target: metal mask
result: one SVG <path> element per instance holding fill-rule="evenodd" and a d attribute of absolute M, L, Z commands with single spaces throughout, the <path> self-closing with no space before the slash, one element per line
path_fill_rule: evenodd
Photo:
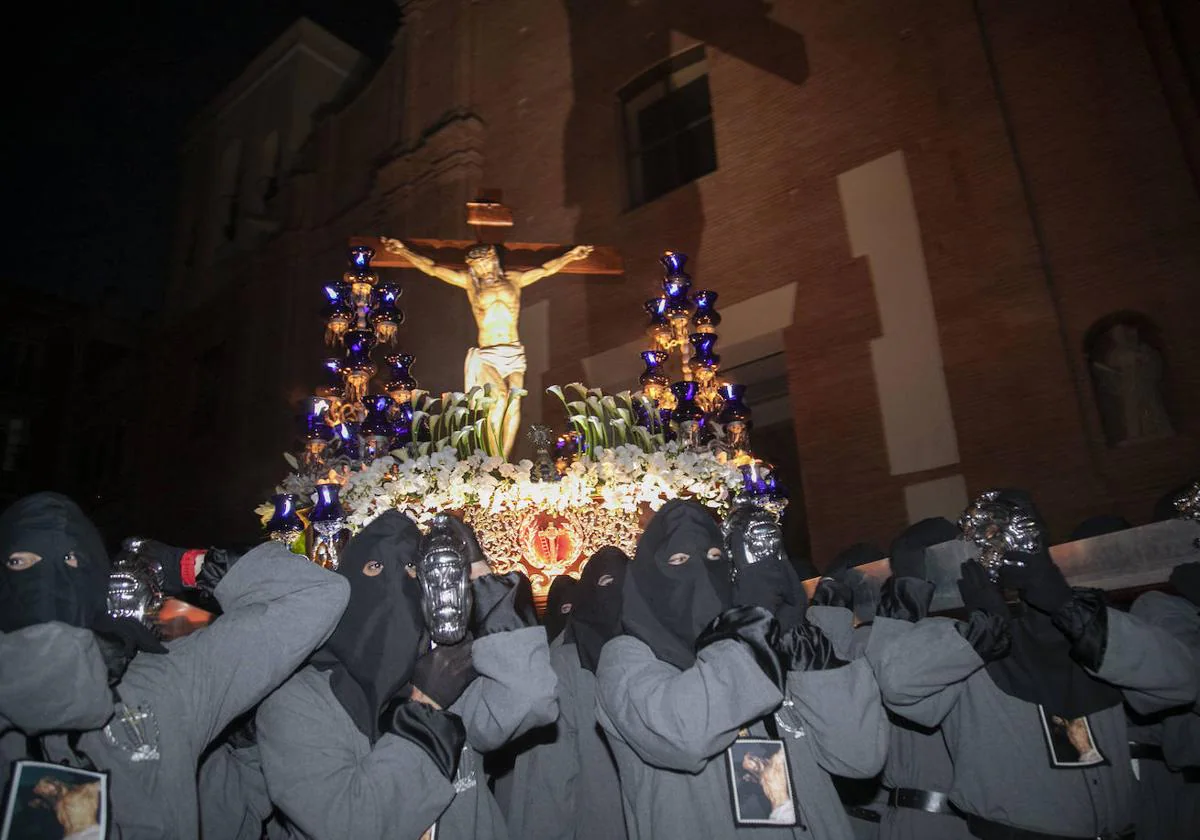
<path fill-rule="evenodd" d="M 737 508 L 727 517 L 722 526 L 726 550 L 735 567 L 752 565 L 767 560 L 782 560 L 784 556 L 783 532 L 777 518 L 772 512 L 755 505 L 744 505 Z"/>
<path fill-rule="evenodd" d="M 1008 552 L 1037 553 L 1043 549 L 1043 533 L 1037 519 L 1026 509 L 1014 502 L 1000 498 L 1000 491 L 992 490 L 983 493 L 974 500 L 959 519 L 959 526 L 965 538 L 979 546 L 981 550 L 979 561 L 988 571 L 992 580 L 997 581 L 1000 568 L 1006 565 L 1023 566 L 1025 562 L 1007 556 Z"/>
<path fill-rule="evenodd" d="M 448 521 L 448 514 L 437 514 L 427 535 L 423 538 L 417 572 L 422 591 L 422 610 L 426 625 L 434 641 L 439 644 L 454 644 L 462 640 L 466 633 L 473 605 L 470 583 L 470 565 L 467 547 L 457 532 Z"/>
<path fill-rule="evenodd" d="M 163 572 L 158 563 L 141 556 L 138 550 L 144 540 L 137 538 L 127 540 L 110 573 L 107 594 L 107 613 L 114 618 L 130 618 L 138 621 L 150 629 L 155 629 L 158 613 L 163 604 Z"/>
<path fill-rule="evenodd" d="M 1172 504 L 1177 512 L 1177 518 L 1200 521 L 1200 481 L 1196 481 L 1172 500 Z"/>

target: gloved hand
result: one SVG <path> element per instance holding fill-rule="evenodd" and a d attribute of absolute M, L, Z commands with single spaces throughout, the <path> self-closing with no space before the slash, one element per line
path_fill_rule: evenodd
<path fill-rule="evenodd" d="M 242 557 L 241 553 L 225 549 L 211 548 L 205 551 L 200 569 L 195 574 L 195 588 L 209 596 L 214 596 L 214 590 L 229 570 Z"/>
<path fill-rule="evenodd" d="M 533 603 L 532 589 L 528 579 L 518 572 L 510 572 L 503 575 L 484 575 L 471 581 L 473 600 L 471 629 L 476 639 L 493 633 L 517 630 L 537 625 L 536 610 Z"/>
<path fill-rule="evenodd" d="M 1007 655 L 1011 646 L 1011 634 L 1008 616 L 989 614 L 976 609 L 970 613 L 967 621 L 956 621 L 956 628 L 985 662 L 997 660 Z"/>
<path fill-rule="evenodd" d="M 933 583 L 919 578 L 907 577 L 897 577 L 893 575 L 886 580 L 881 588 L 880 601 L 876 611 L 877 616 L 916 623 L 927 616 L 936 586 Z"/>
<path fill-rule="evenodd" d="M 853 609 L 853 591 L 849 584 L 830 577 L 824 577 L 819 581 L 811 600 L 811 606 L 822 606 L 839 607 Z"/>
<path fill-rule="evenodd" d="M 454 645 L 440 645 L 417 659 L 411 681 L 412 685 L 443 709 L 448 709 L 478 675 L 473 667 L 471 655 L 471 641 L 467 640 Z"/>
<path fill-rule="evenodd" d="M 1169 578 L 1169 582 L 1179 595 L 1183 597 L 1195 605 L 1200 606 L 1200 562 L 1190 562 L 1177 565 L 1172 571 Z"/>
<path fill-rule="evenodd" d="M 167 649 L 150 629 L 137 620 L 126 618 L 115 619 L 106 614 L 101 614 L 93 623 L 91 628 L 107 668 L 109 686 L 115 686 L 120 682 L 128 666 L 140 651 L 163 654 L 168 653 Z"/>
<path fill-rule="evenodd" d="M 379 720 L 380 731 L 398 736 L 418 746 L 432 761 L 445 778 L 449 780 L 454 777 L 465 740 L 465 728 L 459 716 L 443 710 L 438 710 L 426 704 L 396 697 L 385 706 Z"/>
<path fill-rule="evenodd" d="M 992 582 L 986 570 L 978 561 L 970 560 L 960 565 L 961 575 L 958 586 L 964 605 L 970 610 L 979 610 L 990 615 L 1005 617 L 1009 616 L 1009 609 L 998 586 Z"/>
<path fill-rule="evenodd" d="M 787 668 L 774 650 L 779 640 L 779 624 L 770 611 L 760 606 L 738 606 L 726 611 L 713 620 L 696 639 L 695 648 L 697 652 L 718 641 L 732 639 L 742 642 L 751 653 L 766 676 L 782 691 L 786 680 Z"/>
<path fill-rule="evenodd" d="M 794 627 L 781 637 L 776 649 L 787 670 L 808 671 L 835 669 L 849 664 L 835 653 L 832 643 L 819 627 L 807 621 Z"/>
<path fill-rule="evenodd" d="M 1105 594 L 1102 589 L 1073 589 L 1073 597 L 1051 617 L 1052 624 L 1060 630 L 1070 643 L 1069 653 L 1072 659 L 1085 668 L 1095 672 L 1100 670 L 1106 653 L 1108 637 L 1108 614 Z"/>

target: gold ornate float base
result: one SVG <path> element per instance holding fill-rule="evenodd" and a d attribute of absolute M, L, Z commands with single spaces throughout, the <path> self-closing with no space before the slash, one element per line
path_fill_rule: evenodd
<path fill-rule="evenodd" d="M 598 550 L 608 545 L 617 546 L 631 558 L 642 530 L 642 512 L 607 511 L 598 504 L 557 513 L 528 508 L 491 513 L 478 507 L 462 510 L 463 517 L 474 529 L 493 570 L 498 573 L 520 571 L 530 579 L 539 611 L 543 610 L 549 587 L 554 577 L 567 575 L 578 578 L 583 565 Z"/>

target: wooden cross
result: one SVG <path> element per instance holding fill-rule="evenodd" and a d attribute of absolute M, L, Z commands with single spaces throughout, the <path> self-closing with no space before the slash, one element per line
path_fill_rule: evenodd
<path fill-rule="evenodd" d="M 476 233 L 476 240 L 406 239 L 405 243 L 439 264 L 454 267 L 465 267 L 465 254 L 468 249 L 477 244 L 503 245 L 502 259 L 505 270 L 524 271 L 538 267 L 568 250 L 570 246 L 541 243 L 511 243 L 504 240 L 506 231 L 513 226 L 512 211 L 502 203 L 502 193 L 498 190 L 484 190 L 476 200 L 467 203 L 467 221 Z M 565 266 L 559 274 L 620 275 L 624 273 L 623 262 L 617 249 L 606 246 L 596 246 L 589 256 Z M 350 246 L 366 245 L 375 250 L 372 268 L 412 268 L 406 257 L 387 251 L 379 237 L 356 236 L 349 239 Z"/>

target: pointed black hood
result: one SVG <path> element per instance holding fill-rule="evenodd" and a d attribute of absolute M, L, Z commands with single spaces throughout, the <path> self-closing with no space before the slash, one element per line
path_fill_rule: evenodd
<path fill-rule="evenodd" d="M 603 647 L 610 639 L 620 634 L 624 584 L 630 561 L 620 549 L 607 545 L 591 557 L 583 569 L 575 597 L 575 603 L 568 622 L 567 640 L 575 642 L 581 666 L 594 673 Z"/>
<path fill-rule="evenodd" d="M 8 632 L 39 623 L 57 621 L 88 629 L 105 615 L 109 571 L 109 559 L 101 537 L 93 524 L 73 501 L 57 493 L 42 492 L 18 500 L 0 516 L 0 557 L 5 562 L 0 568 L 0 630 Z M 41 559 L 21 570 L 11 559 L 15 552 L 35 555 Z"/>
<path fill-rule="evenodd" d="M 660 659 L 684 670 L 694 664 L 694 641 L 710 621 L 732 605 L 731 565 L 725 556 L 721 531 L 711 514 L 701 505 L 693 501 L 673 500 L 666 503 L 649 522 L 639 542 L 623 587 L 622 623 L 624 632 L 646 643 Z"/>
<path fill-rule="evenodd" d="M 359 729 L 374 743 L 379 737 L 378 720 L 381 708 L 410 680 L 417 659 L 425 644 L 420 585 L 406 567 L 417 562 L 421 535 L 415 523 L 399 511 L 388 510 L 373 521 L 349 542 L 336 572 L 350 583 L 350 599 L 343 616 L 325 644 L 312 656 L 311 663 L 321 670 L 331 670 L 331 688 Z"/>
<path fill-rule="evenodd" d="M 566 574 L 555 577 L 548 591 L 544 622 L 548 640 L 552 641 L 564 631 L 567 625 L 578 594 L 579 581 Z"/>

